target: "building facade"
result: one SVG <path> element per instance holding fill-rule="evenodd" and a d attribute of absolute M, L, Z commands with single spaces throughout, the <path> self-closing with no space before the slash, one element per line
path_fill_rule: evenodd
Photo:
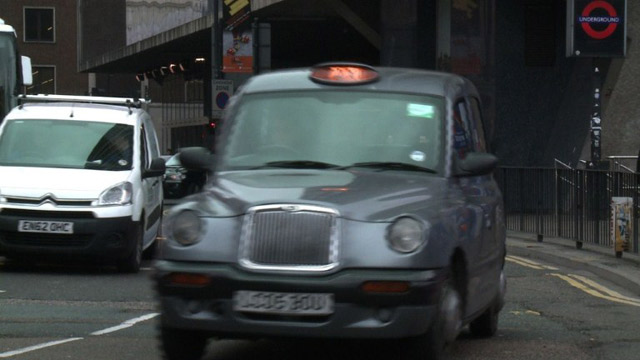
<path fill-rule="evenodd" d="M 90 93 L 89 82 L 89 75 L 78 71 L 79 52 L 77 45 L 78 36 L 77 17 L 77 0 L 0 0 L 0 15 L 6 22 L 14 27 L 17 33 L 18 47 L 22 55 L 28 56 L 32 59 L 33 73 L 33 84 L 26 89 L 27 93 L 33 94 L 40 93 L 84 95 Z"/>
<path fill-rule="evenodd" d="M 253 74 L 281 68 L 307 66 L 326 61 L 357 61 L 369 64 L 434 69 L 454 72 L 470 78 L 481 91 L 493 149 L 504 165 L 533 166 L 553 166 L 557 160 L 576 168 L 589 156 L 593 66 L 597 65 L 602 71 L 602 158 L 612 155 L 637 155 L 640 144 L 633 131 L 640 121 L 640 107 L 636 105 L 637 82 L 632 81 L 640 70 L 640 62 L 633 41 L 637 38 L 640 21 L 640 3 L 628 1 L 627 19 L 629 45 L 626 57 L 596 59 L 566 56 L 567 1 L 547 0 L 262 0 L 239 1 L 199 0 L 114 0 L 107 2 L 96 0 L 76 0 L 80 75 L 91 74 L 89 87 L 102 94 L 149 97 L 155 105 L 151 110 L 161 130 L 163 147 L 168 150 L 193 145 L 212 146 L 215 121 L 220 117 L 225 98 Z M 38 6 L 48 6 L 45 0 L 31 1 Z M 4 9 L 15 2 L 0 0 Z M 26 43 L 22 53 L 30 55 Z"/>

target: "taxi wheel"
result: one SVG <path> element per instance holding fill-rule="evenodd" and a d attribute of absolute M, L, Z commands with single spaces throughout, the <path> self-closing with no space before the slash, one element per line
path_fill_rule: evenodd
<path fill-rule="evenodd" d="M 492 303 L 490 307 L 477 318 L 472 321 L 469 325 L 469 329 L 472 334 L 477 337 L 490 337 L 494 335 L 497 331 L 498 327 L 498 319 L 499 313 L 498 309 L 499 305 L 497 300 Z"/>
<path fill-rule="evenodd" d="M 160 326 L 160 336 L 162 351 L 166 360 L 197 360 L 202 358 L 207 344 L 207 338 L 197 331 L 194 331 L 175 329 Z"/>
<path fill-rule="evenodd" d="M 489 308 L 477 318 L 472 321 L 469 325 L 469 329 L 474 336 L 481 337 L 491 337 L 497 332 L 498 328 L 499 313 L 504 304 L 504 299 L 506 291 L 506 276 L 503 269 L 501 270 L 499 282 L 499 292 Z"/>
<path fill-rule="evenodd" d="M 143 246 L 144 226 L 141 221 L 137 226 L 135 232 L 132 239 L 136 242 L 134 250 L 125 258 L 120 261 L 117 266 L 120 272 L 131 273 L 137 273 L 140 269 L 142 260 Z"/>
<path fill-rule="evenodd" d="M 445 282 L 442 288 L 437 312 L 435 315 L 434 320 L 427 332 L 421 336 L 411 339 L 409 344 L 408 359 L 420 359 L 427 358 L 431 360 L 443 360 L 448 358 L 449 347 L 455 339 L 460 331 L 462 322 L 462 298 L 459 291 L 455 287 L 451 279 Z"/>

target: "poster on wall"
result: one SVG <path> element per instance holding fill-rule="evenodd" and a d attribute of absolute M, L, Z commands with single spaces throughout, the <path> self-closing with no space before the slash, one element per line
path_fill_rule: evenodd
<path fill-rule="evenodd" d="M 614 248 L 617 255 L 629 250 L 631 241 L 633 238 L 633 223 L 632 218 L 633 202 L 633 198 L 629 197 L 611 197 L 610 228 L 610 235 L 613 242 Z"/>
<path fill-rule="evenodd" d="M 566 55 L 576 57 L 626 57 L 627 11 L 627 0 L 568 0 L 567 5 L 567 48 Z"/>
<path fill-rule="evenodd" d="M 250 28 L 240 31 L 241 30 L 224 31 L 223 36 L 223 67 L 222 71 L 226 73 L 253 73 L 253 50 L 252 31 Z"/>

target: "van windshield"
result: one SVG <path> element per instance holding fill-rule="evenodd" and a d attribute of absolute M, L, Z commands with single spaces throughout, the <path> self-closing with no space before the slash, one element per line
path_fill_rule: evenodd
<path fill-rule="evenodd" d="M 444 104 L 442 97 L 409 94 L 357 91 L 349 90 L 329 90 L 251 94 L 244 96 L 229 120 L 231 128 L 222 153 L 220 169 L 227 170 L 259 168 L 277 165 L 287 166 L 348 167 L 366 163 L 394 164 L 396 169 L 407 169 L 440 171 L 442 164 Z"/>
<path fill-rule="evenodd" d="M 8 120 L 0 136 L 0 166 L 7 166 L 46 167 L 105 170 L 113 171 L 128 170 L 132 169 L 133 153 L 133 125 L 73 120 L 24 120 Z"/>

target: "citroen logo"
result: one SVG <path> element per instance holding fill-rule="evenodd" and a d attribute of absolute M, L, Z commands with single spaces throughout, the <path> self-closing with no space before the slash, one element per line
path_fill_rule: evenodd
<path fill-rule="evenodd" d="M 41 205 L 42 204 L 47 203 L 51 203 L 56 204 L 56 199 L 54 195 L 50 193 L 46 193 L 40 200 Z"/>

